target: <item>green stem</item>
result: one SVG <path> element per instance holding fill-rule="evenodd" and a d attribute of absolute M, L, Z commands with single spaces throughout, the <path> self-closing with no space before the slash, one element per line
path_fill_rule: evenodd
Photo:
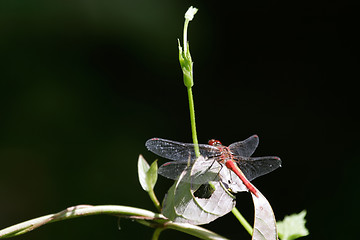
<path fill-rule="evenodd" d="M 201 239 L 218 240 L 226 240 L 226 238 L 217 234 L 206 229 L 204 229 L 198 226 L 187 223 L 180 223 L 172 222 L 168 222 L 163 225 L 168 229 L 172 229 L 180 231 L 191 235 L 197 237 Z"/>
<path fill-rule="evenodd" d="M 234 215 L 239 221 L 250 235 L 252 236 L 253 232 L 253 230 L 251 226 L 241 214 L 237 209 L 237 208 L 234 207 L 232 210 L 232 212 Z"/>
<path fill-rule="evenodd" d="M 191 87 L 187 87 L 189 104 L 190 117 L 191 125 L 192 135 L 194 146 L 195 154 L 197 158 L 198 156 L 199 158 L 200 154 L 198 143 L 196 128 L 195 117 L 194 102 L 193 98 L 192 89 Z"/>
<path fill-rule="evenodd" d="M 46 224 L 58 221 L 87 216 L 103 214 L 134 219 L 143 224 L 149 227 L 155 227 L 160 230 L 155 230 L 153 237 L 154 240 L 158 239 L 160 232 L 165 229 L 173 229 L 204 239 L 215 239 L 219 240 L 225 238 L 204 228 L 186 223 L 175 223 L 170 221 L 161 214 L 159 214 L 143 209 L 125 206 L 113 205 L 102 205 L 98 206 L 84 205 L 77 205 L 79 206 L 70 207 L 56 214 L 51 214 L 23 222 L 4 229 L 0 229 L 0 239 L 12 237 L 26 233 Z"/>
<path fill-rule="evenodd" d="M 161 211 L 161 207 L 160 203 L 157 198 L 154 192 L 153 188 L 151 188 L 148 192 L 149 195 L 151 200 L 152 200 L 155 206 L 160 213 Z"/>
<path fill-rule="evenodd" d="M 188 25 L 190 21 L 189 19 L 185 19 L 184 27 L 183 32 L 183 37 L 184 51 L 184 55 L 187 56 L 188 49 L 187 44 L 187 33 Z"/>
<path fill-rule="evenodd" d="M 153 240 L 158 240 L 161 233 L 164 229 L 165 228 L 156 228 L 153 234 L 152 239 Z"/>
<path fill-rule="evenodd" d="M 200 153 L 198 145 L 197 135 L 196 131 L 195 116 L 194 104 L 192 92 L 193 80 L 193 63 L 191 59 L 187 37 L 188 26 L 190 21 L 192 20 L 197 11 L 197 8 L 190 7 L 185 14 L 185 19 L 183 33 L 183 48 L 179 45 L 179 58 L 183 73 L 184 77 L 184 83 L 187 89 L 188 94 L 189 106 L 190 116 L 192 135 L 194 145 L 194 149 L 196 157 L 200 157 Z"/>
<path fill-rule="evenodd" d="M 17 236 L 33 230 L 39 227 L 49 223 L 68 219 L 86 216 L 103 214 L 119 216 L 139 217 L 145 219 L 153 219 L 157 221 L 166 221 L 166 218 L 161 214 L 154 213 L 150 211 L 142 209 L 132 207 L 115 205 L 101 205 L 97 206 L 85 205 L 77 205 L 79 206 L 70 207 L 60 212 L 55 214 L 51 214 L 41 217 L 30 220 L 14 225 L 4 229 L 0 230 L 0 238 L 4 238 Z"/>

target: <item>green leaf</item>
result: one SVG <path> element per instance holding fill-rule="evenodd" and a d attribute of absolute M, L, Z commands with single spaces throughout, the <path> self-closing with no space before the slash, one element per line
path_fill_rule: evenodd
<path fill-rule="evenodd" d="M 151 168 L 149 165 L 143 157 L 142 155 L 139 155 L 138 162 L 138 173 L 139 181 L 143 189 L 148 192 L 153 189 L 156 183 L 157 179 L 157 161 L 154 161 L 151 166 Z"/>
<path fill-rule="evenodd" d="M 297 214 L 293 214 L 289 216 L 285 216 L 284 220 L 277 223 L 278 227 L 279 236 L 281 240 L 291 240 L 299 238 L 305 236 L 307 236 L 309 233 L 305 226 L 306 220 L 305 221 L 306 210 L 303 210 L 303 211 Z"/>
<path fill-rule="evenodd" d="M 151 164 L 150 168 L 147 173 L 146 178 L 147 185 L 148 185 L 150 189 L 153 189 L 157 181 L 157 175 L 158 177 L 157 170 L 158 170 L 157 161 L 155 161 Z"/>

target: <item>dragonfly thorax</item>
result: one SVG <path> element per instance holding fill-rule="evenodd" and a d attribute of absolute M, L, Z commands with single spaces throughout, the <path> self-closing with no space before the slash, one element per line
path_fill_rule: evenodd
<path fill-rule="evenodd" d="M 225 164 L 226 164 L 227 161 L 232 161 L 233 159 L 233 155 L 229 149 L 230 148 L 221 145 L 218 147 L 221 153 L 221 155 L 219 157 L 219 162 Z"/>

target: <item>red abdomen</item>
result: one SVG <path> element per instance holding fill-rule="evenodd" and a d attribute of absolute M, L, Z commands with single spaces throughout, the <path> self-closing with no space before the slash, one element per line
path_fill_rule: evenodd
<path fill-rule="evenodd" d="M 229 160 L 225 162 L 225 164 L 227 168 L 231 170 L 241 179 L 244 184 L 249 190 L 251 192 L 257 197 L 258 197 L 257 191 L 256 190 L 252 185 L 246 178 L 239 168 L 236 165 L 233 161 Z"/>

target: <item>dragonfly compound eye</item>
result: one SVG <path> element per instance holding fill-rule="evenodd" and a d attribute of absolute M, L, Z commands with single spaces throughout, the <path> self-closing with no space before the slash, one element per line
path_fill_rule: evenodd
<path fill-rule="evenodd" d="M 214 146 L 218 145 L 222 145 L 220 141 L 218 140 L 212 139 L 208 141 L 208 144 Z"/>

